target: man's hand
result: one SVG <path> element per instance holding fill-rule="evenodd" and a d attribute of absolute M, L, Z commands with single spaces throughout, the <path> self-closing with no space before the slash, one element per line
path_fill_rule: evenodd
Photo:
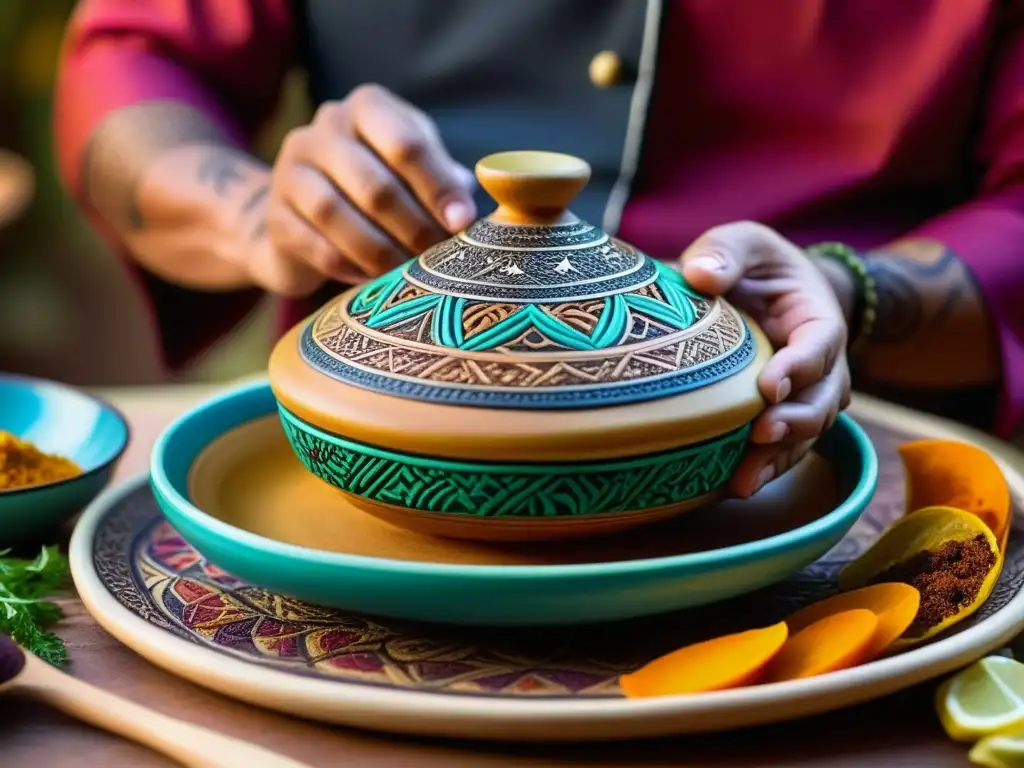
<path fill-rule="evenodd" d="M 846 355 L 847 327 L 843 312 L 829 283 L 802 250 L 772 230 L 756 223 L 740 222 L 715 228 L 702 235 L 682 256 L 682 273 L 695 289 L 709 295 L 722 295 L 757 322 L 777 349 L 760 375 L 759 386 L 769 405 L 753 424 L 751 435 L 753 444 L 731 480 L 735 492 L 746 497 L 790 468 L 809 451 L 815 439 L 833 425 L 839 411 L 849 405 L 850 377 Z"/>
<path fill-rule="evenodd" d="M 289 133 L 275 163 L 265 209 L 267 238 L 252 251 L 250 267 L 255 283 L 282 295 L 301 296 L 314 292 L 328 278 L 353 285 L 385 272 L 469 224 L 477 215 L 472 198 L 473 173 L 450 158 L 431 119 L 381 86 L 358 87 L 344 100 L 321 105 L 312 123 Z"/>

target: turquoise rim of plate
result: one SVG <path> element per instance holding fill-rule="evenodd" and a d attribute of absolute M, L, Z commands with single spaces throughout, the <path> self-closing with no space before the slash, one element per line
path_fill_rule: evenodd
<path fill-rule="evenodd" d="M 417 562 L 329 552 L 281 542 L 232 526 L 202 511 L 190 501 L 187 490 L 189 472 L 197 456 L 212 442 L 234 428 L 277 413 L 278 406 L 268 383 L 264 380 L 221 394 L 178 418 L 160 436 L 151 455 L 150 480 L 156 496 L 173 510 L 173 515 L 219 539 L 224 546 L 289 560 L 351 569 L 378 576 L 401 574 L 504 582 L 536 579 L 542 577 L 583 578 L 637 575 L 667 570 L 733 567 L 756 562 L 765 557 L 836 536 L 837 532 L 847 530 L 868 504 L 878 484 L 877 455 L 865 431 L 848 416 L 841 413 L 832 429 L 821 440 L 838 442 L 835 452 L 857 455 L 861 466 L 854 468 L 837 465 L 840 489 L 851 488 L 838 507 L 811 523 L 768 538 L 719 549 L 632 561 L 555 565 L 465 565 Z"/>
<path fill-rule="evenodd" d="M 84 467 L 81 474 L 54 482 L 7 490 L 0 490 L 0 501 L 14 498 L 45 494 L 57 489 L 84 483 L 112 470 L 124 454 L 131 440 L 131 430 L 128 420 L 119 409 L 103 399 L 63 383 L 21 375 L 0 373 L 0 386 L 12 384 L 31 390 L 52 393 L 49 399 L 71 396 L 78 399 L 92 403 L 96 408 L 109 414 L 122 431 L 122 437 L 112 445 L 111 450 L 92 466 Z"/>

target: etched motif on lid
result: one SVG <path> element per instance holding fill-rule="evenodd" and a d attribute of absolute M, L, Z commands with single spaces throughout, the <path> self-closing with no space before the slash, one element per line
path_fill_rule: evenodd
<path fill-rule="evenodd" d="M 565 208 L 589 178 L 589 167 L 581 160 L 557 153 L 509 152 L 482 159 L 476 168 L 479 181 L 499 204 L 495 212 L 408 263 L 329 304 L 300 335 L 300 352 L 309 365 L 339 381 L 387 394 L 431 402 L 504 408 L 593 408 L 672 396 L 714 383 L 742 369 L 754 356 L 754 342 L 742 317 L 725 302 L 699 295 L 678 272 L 570 214 Z"/>

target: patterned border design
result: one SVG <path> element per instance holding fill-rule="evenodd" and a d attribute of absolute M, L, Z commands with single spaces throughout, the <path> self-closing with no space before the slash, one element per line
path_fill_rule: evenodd
<path fill-rule="evenodd" d="M 425 251 L 419 258 L 345 294 L 322 310 L 300 336 L 300 354 L 311 367 L 346 383 L 395 396 L 430 402 L 516 408 L 587 408 L 623 404 L 688 392 L 737 372 L 755 356 L 747 322 L 726 303 L 698 294 L 679 272 L 583 222 L 557 227 L 524 227 L 497 225 L 486 221 Z"/>
<path fill-rule="evenodd" d="M 408 267 L 410 281 L 433 291 L 488 301 L 570 301 L 586 297 L 600 296 L 642 286 L 657 276 L 657 264 L 632 245 L 607 236 L 599 229 L 583 221 L 553 227 L 500 225 L 484 219 L 473 224 L 465 231 L 428 249 Z"/>
<path fill-rule="evenodd" d="M 483 300 L 500 301 L 538 301 L 551 302 L 577 300 L 582 298 L 617 293 L 641 287 L 655 280 L 658 274 L 656 265 L 651 259 L 645 259 L 644 263 L 634 272 L 612 276 L 607 279 L 578 286 L 572 292 L 561 286 L 527 287 L 488 285 L 485 291 L 475 284 L 453 278 L 436 275 L 425 270 L 419 260 L 413 261 L 408 267 L 406 274 L 411 281 L 437 292 Z"/>
<path fill-rule="evenodd" d="M 728 353 L 704 365 L 696 365 L 659 377 L 586 388 L 574 387 L 551 388 L 537 387 L 512 389 L 488 388 L 442 381 L 432 381 L 403 377 L 387 371 L 355 366 L 325 351 L 315 338 L 312 322 L 303 330 L 298 341 L 300 354 L 309 365 L 320 372 L 343 383 L 392 396 L 443 404 L 490 408 L 549 409 L 595 408 L 619 405 L 673 396 L 711 385 L 741 371 L 754 359 L 756 350 L 752 334 L 744 321 L 740 320 L 743 331 L 742 341 Z M 399 346 L 376 342 L 380 347 L 382 365 L 395 358 L 389 350 Z M 362 336 L 364 351 L 373 349 L 373 340 Z M 442 362 L 444 358 L 440 350 L 430 362 Z M 619 350 L 621 359 L 629 350 Z"/>
<path fill-rule="evenodd" d="M 402 270 L 394 270 L 326 308 L 315 323 L 317 339 L 322 342 L 343 325 L 357 331 L 374 330 L 401 345 L 406 341 L 454 350 L 538 356 L 551 353 L 585 351 L 645 344 L 689 328 L 722 302 L 708 300 L 693 290 L 675 271 L 663 267 L 656 281 L 631 291 L 594 298 L 553 303 L 474 301 L 455 295 L 430 292 L 409 282 Z M 719 323 L 729 324 L 733 316 L 718 310 Z"/>
<path fill-rule="evenodd" d="M 565 248 L 600 241 L 605 234 L 598 228 L 581 219 L 569 224 L 549 226 L 511 226 L 491 223 L 487 218 L 481 218 L 467 228 L 465 235 L 472 240 L 493 247 L 538 248 Z"/>
<path fill-rule="evenodd" d="M 353 442 L 318 430 L 281 407 L 280 412 L 283 428 L 297 456 L 312 473 L 339 489 L 372 501 L 418 511 L 464 516 L 539 518 L 591 516 L 640 511 L 682 503 L 715 491 L 728 481 L 745 451 L 749 426 L 744 426 L 715 439 L 672 451 L 625 460 L 585 464 L 527 464 L 509 465 L 460 462 L 394 453 Z"/>
<path fill-rule="evenodd" d="M 184 641 L 254 665 L 254 675 L 260 668 L 344 683 L 423 692 L 433 694 L 531 699 L 602 698 L 619 695 L 616 679 L 650 658 L 686 644 L 747 627 L 775 623 L 802 606 L 835 592 L 834 576 L 843 565 L 863 552 L 903 511 L 903 474 L 894 449 L 902 437 L 880 427 L 870 428 L 880 458 L 880 482 L 874 501 L 841 543 L 817 563 L 776 586 L 722 603 L 666 615 L 605 625 L 541 629 L 482 629 L 435 626 L 365 616 L 304 604 L 239 581 L 205 560 L 165 522 L 148 487 L 142 487 L 110 508 L 98 522 L 93 543 L 93 565 L 106 590 L 128 611 Z M 1024 537 L 1016 531 L 1010 540 L 1000 581 L 984 607 L 952 632 L 974 626 L 1002 610 L 1024 585 Z"/>

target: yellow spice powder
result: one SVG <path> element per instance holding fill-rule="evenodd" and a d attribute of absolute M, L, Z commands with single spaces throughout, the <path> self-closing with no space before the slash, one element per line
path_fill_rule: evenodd
<path fill-rule="evenodd" d="M 76 476 L 82 473 L 81 468 L 71 460 L 58 456 L 53 456 L 42 452 L 31 443 L 0 429 L 0 491 L 11 490 L 50 483 Z"/>

